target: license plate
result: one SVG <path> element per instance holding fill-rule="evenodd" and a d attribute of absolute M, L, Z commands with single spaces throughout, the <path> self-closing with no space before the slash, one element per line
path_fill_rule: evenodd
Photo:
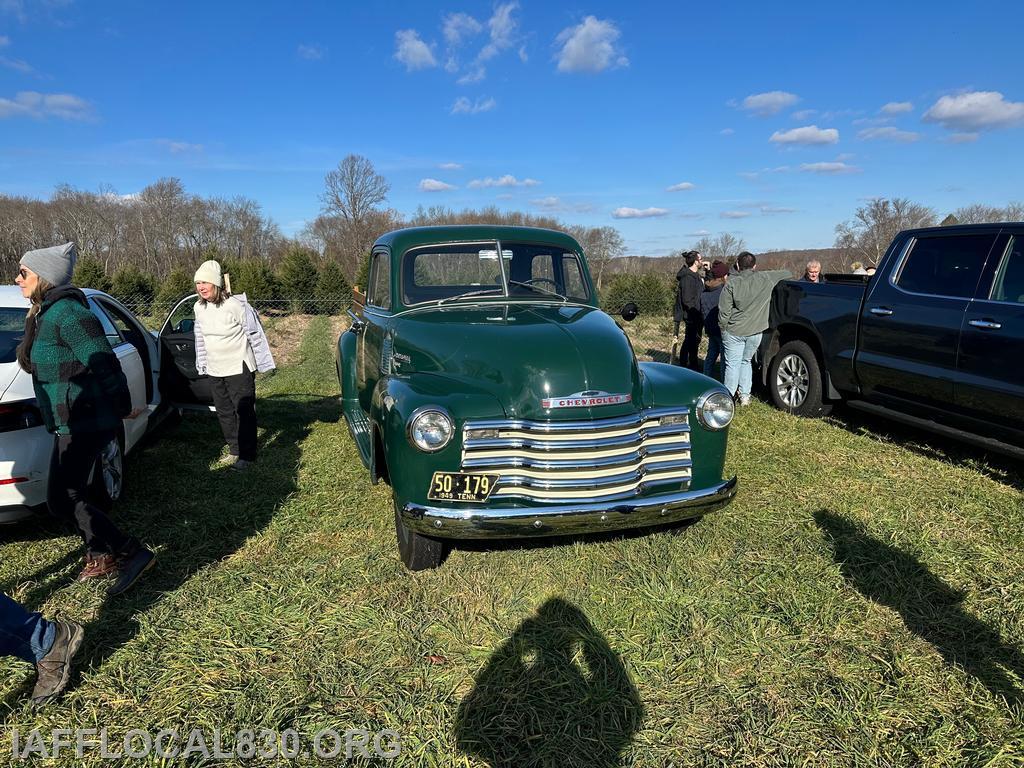
<path fill-rule="evenodd" d="M 493 489 L 498 479 L 498 475 L 488 474 L 449 472 L 435 472 L 432 478 L 427 499 L 441 501 L 478 502 L 485 501 Z"/>

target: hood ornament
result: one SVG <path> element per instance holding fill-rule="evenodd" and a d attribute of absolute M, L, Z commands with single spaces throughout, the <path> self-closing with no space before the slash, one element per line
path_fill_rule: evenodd
<path fill-rule="evenodd" d="M 542 408 L 548 409 L 607 406 L 631 402 L 631 394 L 611 394 L 603 391 L 593 390 L 587 390 L 566 396 L 546 398 L 541 399 Z"/>

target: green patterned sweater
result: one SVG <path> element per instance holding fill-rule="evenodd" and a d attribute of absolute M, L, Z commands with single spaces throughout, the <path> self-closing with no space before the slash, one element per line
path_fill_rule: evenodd
<path fill-rule="evenodd" d="M 81 291 L 70 286 L 62 286 L 48 291 L 35 319 L 36 331 L 30 355 L 35 393 L 44 423 L 49 431 L 61 434 L 115 430 L 131 409 L 131 398 L 126 378 L 98 320 L 88 307 L 87 300 Z"/>

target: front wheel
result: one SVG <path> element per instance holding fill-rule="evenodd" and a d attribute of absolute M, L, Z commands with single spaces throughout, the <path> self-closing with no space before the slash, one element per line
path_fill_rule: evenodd
<path fill-rule="evenodd" d="M 831 406 L 822 402 L 822 374 L 816 357 L 809 345 L 802 341 L 790 341 L 783 346 L 771 361 L 768 372 L 768 384 L 772 401 L 777 408 L 804 417 L 811 417 L 825 415 L 831 410 Z"/>
<path fill-rule="evenodd" d="M 400 509 L 397 501 L 393 500 L 397 540 L 400 557 L 404 565 L 411 571 L 434 569 L 440 566 L 446 554 L 446 546 L 443 541 L 418 534 L 407 527 L 402 519 Z"/>

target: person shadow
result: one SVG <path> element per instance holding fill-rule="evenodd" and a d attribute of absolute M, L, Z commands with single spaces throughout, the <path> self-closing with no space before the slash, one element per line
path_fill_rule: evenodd
<path fill-rule="evenodd" d="M 1019 706 L 1024 700 L 1024 694 L 1013 677 L 1024 680 L 1024 656 L 1019 649 L 1003 641 L 998 632 L 967 612 L 962 605 L 965 594 L 947 585 L 916 558 L 872 536 L 856 524 L 827 510 L 814 512 L 815 521 L 828 540 L 844 578 L 864 596 L 897 612 L 909 630 L 934 646 L 946 662 L 957 665 L 988 688 L 993 695 L 1003 698 L 1009 706 Z"/>
<path fill-rule="evenodd" d="M 342 414 L 337 397 L 275 394 L 258 398 L 257 415 L 262 432 L 257 463 L 241 472 L 213 464 L 222 453 L 223 439 L 214 413 L 189 413 L 146 446 L 126 458 L 125 493 L 115 505 L 110 517 L 123 529 L 157 552 L 156 564 L 127 592 L 112 598 L 104 594 L 111 581 L 102 579 L 96 586 L 100 605 L 85 624 L 85 638 L 68 689 L 73 690 L 87 673 L 94 672 L 112 655 L 132 640 L 139 630 L 138 618 L 192 578 L 201 578 L 204 570 L 236 552 L 249 538 L 265 529 L 280 505 L 297 490 L 297 475 L 302 443 L 316 422 L 336 423 Z M 24 705 L 24 693 L 32 684 L 31 679 L 0 702 L 0 727 Z M 41 565 L 36 578 L 66 567 L 63 561 Z M 38 605 L 47 595 L 34 588 L 26 605 Z M 76 549 L 74 557 L 77 566 L 82 550 Z M 61 587 L 58 582 L 47 591 Z"/>
<path fill-rule="evenodd" d="M 611 768 L 622 765 L 624 754 L 642 722 L 644 711 L 638 694 L 621 660 L 580 609 L 561 598 L 549 599 L 493 653 L 459 707 L 455 724 L 456 743 L 460 751 L 489 763 L 494 768 L 524 768 L 528 766 Z"/>

